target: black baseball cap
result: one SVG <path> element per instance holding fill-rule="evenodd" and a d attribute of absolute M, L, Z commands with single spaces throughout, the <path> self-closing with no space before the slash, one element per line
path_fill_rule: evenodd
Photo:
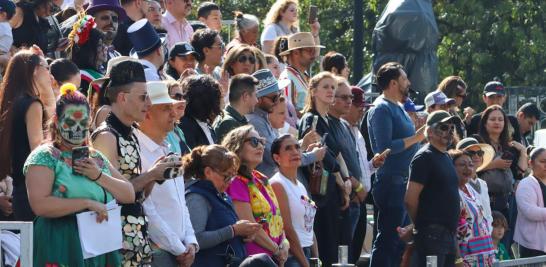
<path fill-rule="evenodd" d="M 505 90 L 504 86 L 501 82 L 497 81 L 489 81 L 484 87 L 484 94 L 485 96 L 500 95 L 504 96 L 505 94 Z"/>
<path fill-rule="evenodd" d="M 193 54 L 196 58 L 198 54 L 190 44 L 186 42 L 180 42 L 178 43 L 177 43 L 170 49 L 169 54 L 169 58 L 172 59 L 177 56 L 186 56 L 190 54 Z"/>

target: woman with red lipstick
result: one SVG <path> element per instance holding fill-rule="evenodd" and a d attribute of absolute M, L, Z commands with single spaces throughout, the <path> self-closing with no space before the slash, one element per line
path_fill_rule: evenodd
<path fill-rule="evenodd" d="M 318 250 L 313 231 L 314 218 L 317 208 L 314 202 L 309 197 L 305 187 L 298 179 L 298 168 L 301 164 L 301 150 L 297 140 L 288 133 L 279 137 L 273 141 L 271 149 L 272 158 L 279 168 L 279 172 L 274 175 L 270 180 L 274 191 L 279 203 L 284 226 L 285 233 L 290 243 L 290 255 L 284 267 L 309 267 L 309 257 L 318 257 Z"/>
<path fill-rule="evenodd" d="M 496 155 L 494 160 L 488 165 L 483 170 L 479 175 L 482 179 L 486 181 L 489 189 L 490 202 L 492 210 L 500 211 L 505 217 L 509 218 L 508 214 L 509 208 L 509 200 L 513 190 L 514 178 L 520 176 L 528 169 L 527 160 L 526 148 L 519 143 L 511 140 L 510 125 L 506 115 L 500 106 L 496 105 L 492 105 L 483 112 L 480 123 L 479 133 L 485 142 L 493 147 Z"/>
<path fill-rule="evenodd" d="M 452 158 L 459 180 L 460 209 L 460 213 L 457 231 L 457 243 L 459 250 L 460 256 L 463 260 L 464 266 L 492 266 L 494 257 L 494 251 L 493 244 L 489 228 L 489 222 L 486 221 L 484 209 L 479 200 L 479 194 L 467 182 L 472 178 L 474 167 L 472 158 L 465 152 L 458 150 L 453 150 L 448 153 Z"/>

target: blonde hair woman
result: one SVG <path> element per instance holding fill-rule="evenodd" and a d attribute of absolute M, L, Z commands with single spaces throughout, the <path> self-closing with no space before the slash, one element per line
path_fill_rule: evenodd
<path fill-rule="evenodd" d="M 279 36 L 287 36 L 299 32 L 298 7 L 298 0 L 277 0 L 272 6 L 266 16 L 264 23 L 264 28 L 261 37 L 262 52 L 273 54 L 273 41 Z M 315 40 L 315 44 L 320 44 L 319 35 L 320 25 L 317 18 L 311 25 L 311 31 Z"/>

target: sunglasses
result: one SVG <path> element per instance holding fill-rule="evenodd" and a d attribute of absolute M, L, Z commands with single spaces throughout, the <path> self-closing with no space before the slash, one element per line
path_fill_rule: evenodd
<path fill-rule="evenodd" d="M 470 157 L 476 156 L 481 157 L 485 156 L 484 155 L 484 151 L 480 150 L 476 151 L 465 151 L 465 154 L 469 156 Z"/>
<path fill-rule="evenodd" d="M 335 98 L 337 98 L 341 99 L 345 101 L 351 101 L 355 98 L 354 97 L 353 95 L 338 95 L 340 96 L 335 96 Z"/>
<path fill-rule="evenodd" d="M 282 92 L 279 92 L 279 93 L 273 96 L 265 96 L 265 97 L 270 99 L 273 103 L 277 103 L 279 100 L 282 94 Z"/>
<path fill-rule="evenodd" d="M 183 94 L 181 93 L 176 93 L 170 98 L 180 101 L 183 99 Z"/>
<path fill-rule="evenodd" d="M 240 63 L 244 63 L 248 61 L 249 62 L 252 64 L 255 64 L 256 62 L 256 58 L 254 56 L 240 55 L 237 60 Z"/>
<path fill-rule="evenodd" d="M 99 19 L 104 21 L 111 20 L 115 23 L 118 22 L 118 16 L 114 15 L 102 15 L 104 16 L 100 16 Z"/>
<path fill-rule="evenodd" d="M 222 177 L 224 182 L 226 182 L 226 183 L 231 181 L 233 177 L 234 176 L 230 174 L 226 174 L 218 171 L 214 169 L 211 169 L 215 172 Z"/>
<path fill-rule="evenodd" d="M 223 42 L 218 45 L 214 45 L 210 47 L 221 48 L 221 50 L 224 50 L 225 49 L 225 45 Z"/>
<path fill-rule="evenodd" d="M 452 131 L 454 130 L 454 126 L 451 124 L 437 124 L 437 126 L 433 127 L 436 129 L 444 132 L 448 131 Z"/>
<path fill-rule="evenodd" d="M 249 142 L 250 144 L 253 148 L 257 148 L 260 143 L 264 148 L 265 144 L 265 140 L 263 138 L 253 137 L 249 137 L 244 140 L 245 142 Z"/>

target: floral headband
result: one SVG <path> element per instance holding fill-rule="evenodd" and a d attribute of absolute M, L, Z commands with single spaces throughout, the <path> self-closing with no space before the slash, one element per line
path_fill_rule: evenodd
<path fill-rule="evenodd" d="M 79 17 L 75 24 L 73 25 L 72 30 L 68 36 L 69 41 L 70 43 L 67 49 L 71 50 L 75 45 L 80 46 L 84 45 L 89 39 L 90 33 L 92 29 L 96 26 L 96 24 L 93 17 L 83 12 L 79 14 Z"/>

